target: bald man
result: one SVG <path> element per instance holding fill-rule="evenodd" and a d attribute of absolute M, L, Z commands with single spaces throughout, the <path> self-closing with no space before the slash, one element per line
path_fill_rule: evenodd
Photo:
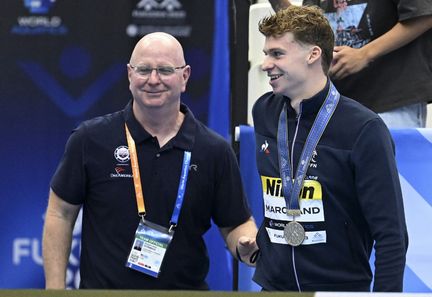
<path fill-rule="evenodd" d="M 209 266 L 209 262 L 203 236 L 210 227 L 212 219 L 218 227 L 231 253 L 248 264 L 253 265 L 256 252 L 256 226 L 247 205 L 235 156 L 229 144 L 198 121 L 181 99 L 191 73 L 191 67 L 186 64 L 181 44 L 171 35 L 158 32 L 146 35 L 136 44 L 127 67 L 130 91 L 133 97 L 123 110 L 83 122 L 72 133 L 67 143 L 64 155 L 52 179 L 43 237 L 43 256 L 47 289 L 64 289 L 73 228 L 79 211 L 83 206 L 82 236 L 80 262 L 81 288 L 92 289 L 158 289 L 207 290 L 208 286 L 205 281 Z"/>

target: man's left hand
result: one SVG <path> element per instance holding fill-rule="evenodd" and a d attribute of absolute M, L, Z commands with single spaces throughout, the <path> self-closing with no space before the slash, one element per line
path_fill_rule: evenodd
<path fill-rule="evenodd" d="M 358 72 L 366 67 L 369 63 L 367 56 L 363 48 L 357 49 L 346 46 L 335 46 L 334 49 L 332 65 L 330 69 L 329 74 L 331 78 L 337 80 L 342 79 L 350 75 Z"/>

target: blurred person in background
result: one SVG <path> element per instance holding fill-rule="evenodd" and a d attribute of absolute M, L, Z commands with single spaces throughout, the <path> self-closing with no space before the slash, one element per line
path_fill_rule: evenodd
<path fill-rule="evenodd" d="M 343 94 L 358 101 L 379 114 L 389 128 L 422 128 L 426 126 L 427 108 L 427 103 L 432 101 L 432 25 L 432 0 L 400 0 L 396 1 L 388 0 L 375 1 L 371 0 L 303 0 L 303 5 L 316 5 L 324 10 L 335 34 L 335 43 L 333 61 L 329 74 L 339 91 Z M 276 12 L 291 5 L 290 0 L 268 0 Z"/>

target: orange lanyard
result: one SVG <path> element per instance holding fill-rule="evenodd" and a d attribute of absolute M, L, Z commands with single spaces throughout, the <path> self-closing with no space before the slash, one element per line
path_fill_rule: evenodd
<path fill-rule="evenodd" d="M 133 177 L 136 198 L 138 209 L 138 214 L 142 217 L 144 217 L 146 212 L 145 210 L 144 199 L 141 181 L 138 161 L 135 143 L 130 133 L 126 123 L 125 125 L 126 134 L 131 161 Z"/>

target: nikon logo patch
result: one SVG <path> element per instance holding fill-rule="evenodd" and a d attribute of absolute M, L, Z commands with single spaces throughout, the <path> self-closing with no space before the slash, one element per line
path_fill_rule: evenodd
<path fill-rule="evenodd" d="M 295 219 L 301 222 L 320 222 L 324 221 L 324 215 L 322 191 L 321 185 L 318 181 L 312 180 L 305 180 L 299 196 L 300 200 L 300 207 L 301 215 Z M 287 214 L 286 202 L 283 196 L 281 179 L 271 177 L 261 176 L 263 192 L 265 217 L 272 219 L 286 221 L 291 221 L 293 218 Z"/>
<path fill-rule="evenodd" d="M 303 188 L 301 190 L 299 195 L 300 199 L 315 199 L 322 200 L 322 192 L 321 185 L 318 181 L 312 180 L 305 180 L 303 184 Z M 261 176 L 263 192 L 267 195 L 283 198 L 282 186 L 282 182 L 280 178 L 276 178 Z"/>

